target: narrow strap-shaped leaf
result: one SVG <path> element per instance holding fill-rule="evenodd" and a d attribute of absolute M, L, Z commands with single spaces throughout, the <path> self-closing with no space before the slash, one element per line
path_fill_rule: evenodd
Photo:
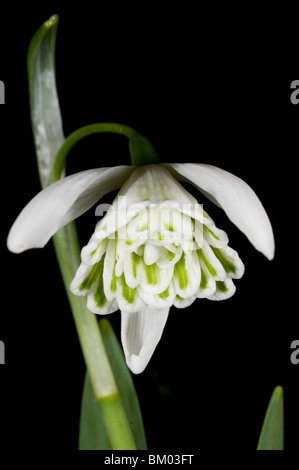
<path fill-rule="evenodd" d="M 37 31 L 30 42 L 27 59 L 30 105 L 32 126 L 35 144 L 40 178 L 42 187 L 46 187 L 50 181 L 50 175 L 55 157 L 64 141 L 64 136 L 62 128 L 62 121 L 56 87 L 55 68 L 55 51 L 56 37 L 58 22 L 58 15 L 53 15 L 50 19 L 45 22 Z"/>
<path fill-rule="evenodd" d="M 143 450 L 147 448 L 141 412 L 140 411 L 138 399 L 130 372 L 125 362 L 124 356 L 118 340 L 108 320 L 102 319 L 99 324 L 102 336 L 110 363 L 124 408 L 136 445 L 137 449 Z M 79 450 L 98 450 L 111 449 L 104 422 L 103 420 L 107 404 L 106 400 L 96 401 L 93 391 L 91 387 L 89 377 L 87 371 L 85 379 L 82 401 L 80 423 Z"/>
<path fill-rule="evenodd" d="M 79 450 L 110 450 L 111 447 L 107 431 L 105 425 L 101 406 L 100 406 L 95 397 L 88 372 L 87 370 L 85 377 L 83 389 L 82 401 L 80 419 L 79 444 Z"/>
<path fill-rule="evenodd" d="M 284 446 L 284 421 L 283 398 L 283 390 L 281 386 L 277 386 L 274 390 L 269 403 L 266 413 L 261 432 L 259 439 L 257 450 L 283 450 Z"/>

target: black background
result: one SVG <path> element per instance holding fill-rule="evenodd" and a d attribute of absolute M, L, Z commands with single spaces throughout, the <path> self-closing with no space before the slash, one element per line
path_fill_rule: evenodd
<path fill-rule="evenodd" d="M 150 139 L 163 162 L 197 162 L 213 164 L 232 172 L 248 182 L 263 202 L 272 223 L 276 242 L 276 257 L 270 262 L 255 250 L 245 237 L 227 218 L 223 212 L 190 186 L 188 188 L 220 227 L 228 233 L 231 246 L 237 250 L 246 267 L 244 277 L 238 281 L 236 294 L 224 303 L 199 300 L 185 310 L 172 309 L 162 338 L 147 369 L 134 379 L 142 410 L 149 448 L 164 451 L 188 449 L 198 452 L 215 449 L 240 451 L 246 455 L 255 450 L 268 401 L 275 386 L 283 385 L 285 398 L 285 448 L 291 452 L 298 449 L 298 367 L 290 363 L 291 341 L 298 339 L 297 284 L 297 166 L 299 107 L 290 102 L 290 83 L 299 77 L 288 52 L 280 43 L 280 34 L 264 20 L 246 23 L 241 14 L 233 29 L 212 16 L 188 6 L 165 9 L 146 2 L 141 8 L 86 3 L 67 8 L 53 5 L 6 12 L 1 31 L 1 79 L 5 83 L 6 101 L 0 108 L 1 130 L 1 209 L 2 307 L 0 317 L 0 339 L 5 342 L 6 364 L 0 368 L 1 447 L 22 449 L 47 448 L 68 451 L 77 449 L 80 403 L 85 367 L 51 242 L 42 250 L 32 250 L 17 256 L 6 250 L 6 237 L 11 225 L 22 208 L 40 189 L 30 122 L 27 86 L 26 55 L 30 39 L 39 26 L 55 12 L 60 16 L 56 55 L 57 81 L 65 135 L 86 124 L 103 121 L 121 122 L 135 128 Z M 67 174 L 89 168 L 131 163 L 126 138 L 100 134 L 81 141 L 69 155 Z M 86 244 L 96 224 L 93 209 L 77 220 L 82 245 Z M 119 336 L 120 312 L 108 317 Z M 111 202 L 114 194 L 104 197 Z"/>

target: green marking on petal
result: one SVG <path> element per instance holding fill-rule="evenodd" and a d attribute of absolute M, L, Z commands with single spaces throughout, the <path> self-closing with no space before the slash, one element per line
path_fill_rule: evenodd
<path fill-rule="evenodd" d="M 98 284 L 97 289 L 94 295 L 94 300 L 97 307 L 101 307 L 105 304 L 106 300 L 106 297 L 104 291 L 104 286 L 103 277 L 101 274 Z"/>
<path fill-rule="evenodd" d="M 180 259 L 175 265 L 174 269 L 174 273 L 175 275 L 178 279 L 180 289 L 184 289 L 188 286 L 188 282 L 189 282 L 187 270 L 185 264 L 185 259 L 184 254 L 183 254 Z"/>
<path fill-rule="evenodd" d="M 197 252 L 199 260 L 202 260 L 205 264 L 210 274 L 214 277 L 217 275 L 217 271 L 215 269 L 209 262 L 205 254 L 202 249 L 198 249 Z"/>
<path fill-rule="evenodd" d="M 222 292 L 228 292 L 228 289 L 224 281 L 216 281 L 216 290 Z"/>
<path fill-rule="evenodd" d="M 236 273 L 236 268 L 234 264 L 233 264 L 231 260 L 229 260 L 221 250 L 222 249 L 215 248 L 211 246 L 211 248 L 213 251 L 216 257 L 218 258 L 222 265 L 226 273 Z"/>
<path fill-rule="evenodd" d="M 138 231 L 141 232 L 147 229 L 148 229 L 148 222 L 145 222 L 139 229 L 138 227 Z"/>
<path fill-rule="evenodd" d="M 205 225 L 203 225 L 204 229 L 204 231 L 208 231 L 215 239 L 220 240 L 220 238 L 213 233 L 215 232 L 211 232 L 213 231 Z"/>
<path fill-rule="evenodd" d="M 106 297 L 104 291 L 104 287 L 103 274 L 105 254 L 104 254 L 100 261 L 95 265 L 89 275 L 81 285 L 80 290 L 82 286 L 87 280 L 87 283 L 88 287 L 83 287 L 86 288 L 90 288 L 96 280 L 98 282 L 96 290 L 93 296 L 94 297 L 94 301 L 97 307 L 101 307 L 105 304 L 106 300 Z"/>
<path fill-rule="evenodd" d="M 166 299 L 169 295 L 168 287 L 165 291 L 159 294 L 158 293 L 158 297 L 160 297 L 162 299 Z"/>
<path fill-rule="evenodd" d="M 122 294 L 125 300 L 129 303 L 133 303 L 135 299 L 136 292 L 136 288 L 133 289 L 129 287 L 126 283 L 125 277 L 124 274 L 122 274 L 120 280 L 121 278 L 122 288 Z"/>
<path fill-rule="evenodd" d="M 175 231 L 173 226 L 168 224 L 164 224 L 166 230 L 171 231 L 169 232 L 174 232 Z"/>
<path fill-rule="evenodd" d="M 182 296 L 177 295 L 176 294 L 176 299 L 179 300 L 183 301 L 186 300 L 181 297 Z"/>
<path fill-rule="evenodd" d="M 204 271 L 201 266 L 201 276 L 200 289 L 204 289 L 206 288 L 208 284 L 208 280 L 206 275 Z"/>
<path fill-rule="evenodd" d="M 145 267 L 147 280 L 148 284 L 153 285 L 157 285 L 159 281 L 159 274 L 158 267 L 156 263 L 151 264 L 153 265 L 146 265 L 144 264 Z"/>
<path fill-rule="evenodd" d="M 105 243 L 106 239 L 105 238 L 99 242 L 97 246 L 90 254 L 91 257 L 93 257 L 100 247 Z"/>
<path fill-rule="evenodd" d="M 111 292 L 116 292 L 117 287 L 116 280 L 115 270 L 116 260 L 113 268 L 113 269 L 111 281 L 110 288 Z"/>
<path fill-rule="evenodd" d="M 92 286 L 97 280 L 98 276 L 103 277 L 103 270 L 104 264 L 105 254 L 104 254 L 99 262 L 94 265 L 89 273 L 86 277 L 81 284 L 79 288 L 80 291 L 85 290 L 89 290 Z"/>
<path fill-rule="evenodd" d="M 137 279 L 137 264 L 140 258 L 141 257 L 134 252 L 131 253 L 132 267 L 132 273 L 135 279 Z"/>

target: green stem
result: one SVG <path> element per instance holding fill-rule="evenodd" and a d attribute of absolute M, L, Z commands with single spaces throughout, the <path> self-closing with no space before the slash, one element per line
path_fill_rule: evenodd
<path fill-rule="evenodd" d="M 132 446 L 131 437 L 131 429 L 129 425 L 125 411 L 119 394 L 117 393 L 101 400 L 100 404 L 102 411 L 103 419 L 105 423 L 107 433 L 110 439 L 110 442 L 114 450 L 136 450 L 136 447 L 134 441 Z"/>
<path fill-rule="evenodd" d="M 76 270 L 80 263 L 80 252 L 76 228 L 74 221 L 65 227 L 59 230 L 53 237 L 54 246 L 72 311 L 82 351 L 89 374 L 96 399 L 102 409 L 106 429 L 113 449 L 120 450 L 135 450 L 136 446 L 118 390 L 113 375 L 109 361 L 95 315 L 87 311 L 85 297 L 80 297 L 73 295 L 70 291 L 69 287 Z"/>
<path fill-rule="evenodd" d="M 52 183 L 60 179 L 65 163 L 66 157 L 74 145 L 82 139 L 90 135 L 100 133 L 115 133 L 123 135 L 129 139 L 129 147 L 131 155 L 131 165 L 138 166 L 153 163 L 160 163 L 154 148 L 148 139 L 141 135 L 134 129 L 126 125 L 115 123 L 97 123 L 85 126 L 71 133 L 65 140 L 58 152 L 52 169 L 50 182 Z"/>

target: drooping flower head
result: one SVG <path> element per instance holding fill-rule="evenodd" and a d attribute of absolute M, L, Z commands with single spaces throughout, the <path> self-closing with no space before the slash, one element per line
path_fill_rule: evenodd
<path fill-rule="evenodd" d="M 9 248 L 14 252 L 35 246 L 43 246 L 55 231 L 92 206 L 103 194 L 122 185 L 118 195 L 107 213 L 96 227 L 91 239 L 81 252 L 81 262 L 70 288 L 75 295 L 87 296 L 87 306 L 90 311 L 99 314 L 108 314 L 120 309 L 122 314 L 121 336 L 127 363 L 133 372 L 140 373 L 147 365 L 162 334 L 171 306 L 186 308 L 198 298 L 221 300 L 231 297 L 235 291 L 234 279 L 238 279 L 244 274 L 244 267 L 236 251 L 229 247 L 227 234 L 218 228 L 196 199 L 177 181 L 176 177 L 192 183 L 214 202 L 222 207 L 230 218 L 249 239 L 255 247 L 270 259 L 274 256 L 274 241 L 271 225 L 264 209 L 254 192 L 244 181 L 225 171 L 209 165 L 183 164 L 154 165 L 136 168 L 120 166 L 116 169 L 91 170 L 70 176 L 48 187 L 32 200 L 20 215 L 12 229 L 8 241 Z M 42 216 L 36 219 L 36 212 L 51 208 L 52 219 L 41 223 Z M 54 212 L 53 203 L 64 194 L 58 210 Z"/>

